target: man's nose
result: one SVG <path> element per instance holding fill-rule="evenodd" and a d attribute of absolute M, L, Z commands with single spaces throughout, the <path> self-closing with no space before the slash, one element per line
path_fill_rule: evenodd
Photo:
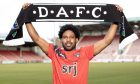
<path fill-rule="evenodd" d="M 67 41 L 70 41 L 72 39 L 69 37 L 68 36 Z"/>

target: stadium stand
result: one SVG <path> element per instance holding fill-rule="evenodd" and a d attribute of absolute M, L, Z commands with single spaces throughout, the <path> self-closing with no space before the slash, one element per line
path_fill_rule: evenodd
<path fill-rule="evenodd" d="M 118 36 L 115 36 L 115 38 L 111 44 L 98 55 L 94 58 L 93 57 L 92 61 L 111 61 L 115 58 L 115 54 L 118 50 L 119 38 Z M 95 43 L 100 40 L 105 36 L 102 35 L 100 36 L 84 36 L 81 40 L 77 46 L 78 48 L 83 47 L 87 45 L 90 45 Z"/>
<path fill-rule="evenodd" d="M 126 47 L 124 50 L 120 51 L 118 51 L 119 41 L 119 31 L 118 31 L 116 36 L 112 43 L 98 55 L 94 58 L 93 57 L 92 61 L 97 62 L 110 62 L 112 61 L 117 62 L 121 62 L 128 61 L 126 62 L 130 61 L 128 62 L 136 61 L 140 61 L 140 47 L 138 47 L 140 44 L 140 39 L 139 39 Z M 105 34 L 108 29 L 110 24 L 108 23 L 106 24 L 102 23 L 104 24 L 100 23 L 102 24 L 86 25 L 80 26 L 80 28 L 79 28 L 82 34 L 82 39 L 80 39 L 80 41 L 77 45 L 78 48 L 88 45 L 93 44 L 104 37 Z M 129 22 L 131 26 L 132 26 L 135 33 L 140 37 L 139 33 L 140 35 L 140 22 L 139 20 L 135 21 L 134 22 L 135 18 L 134 20 L 130 20 Z"/>
<path fill-rule="evenodd" d="M 97 42 L 99 40 L 103 38 L 103 36 L 83 36 L 83 37 L 79 43 L 78 42 L 77 48 L 83 47 L 89 45 L 90 45 Z"/>
<path fill-rule="evenodd" d="M 43 62 L 43 57 L 42 57 L 31 51 L 22 51 L 8 50 L 0 50 L 0 60 L 1 62 L 6 61 L 11 61 L 15 63 L 30 63 Z"/>
<path fill-rule="evenodd" d="M 140 47 L 138 47 L 140 44 L 140 39 L 137 39 L 135 42 L 134 41 L 126 54 L 127 55 L 137 55 L 135 56 L 140 55 Z M 140 36 L 139 35 L 139 37 L 140 37 Z"/>
<path fill-rule="evenodd" d="M 140 44 L 140 39 L 137 39 L 137 40 L 133 42 L 130 46 L 130 48 L 129 46 L 127 52 L 120 58 L 131 60 L 137 60 L 139 58 L 140 54 L 140 47 L 138 47 Z M 139 37 L 140 37 L 140 36 L 139 35 Z"/>
<path fill-rule="evenodd" d="M 41 62 L 45 59 L 50 62 L 50 59 L 48 57 L 44 57 L 42 52 L 41 52 L 40 48 L 33 48 L 37 45 L 35 43 L 31 42 L 26 42 L 26 45 L 23 45 L 22 48 L 25 47 L 28 49 L 22 49 L 21 48 L 22 52 L 16 47 L 15 48 L 9 47 L 8 48 L 6 47 L 1 46 L 2 44 L 3 39 L 0 39 L 0 63 L 2 63 L 4 61 L 10 60 L 10 61 L 18 63 L 27 62 L 25 63 L 36 62 Z M 139 39 L 124 49 L 124 52 L 120 53 L 119 51 L 118 53 L 119 37 L 120 36 L 116 35 L 112 43 L 98 55 L 91 60 L 91 61 L 96 62 L 110 62 L 115 61 L 117 59 L 122 60 L 118 62 L 130 61 L 128 62 L 137 61 L 139 61 L 140 63 L 140 46 L 139 48 L 140 43 L 140 39 Z M 102 39 L 104 36 L 109 27 L 110 23 L 100 23 L 96 24 L 93 24 L 77 25 L 81 33 L 81 38 L 78 44 L 77 43 L 77 48 L 78 48 L 93 44 Z M 130 20 L 129 22 L 132 26 L 137 34 L 140 34 L 140 21 L 138 20 L 139 21 Z M 59 38 L 54 38 L 56 43 L 53 43 L 59 46 L 62 46 Z M 0 37 L 2 36 L 1 34 Z M 45 53 L 44 55 L 46 56 Z M 139 36 L 140 38 L 140 35 Z"/>

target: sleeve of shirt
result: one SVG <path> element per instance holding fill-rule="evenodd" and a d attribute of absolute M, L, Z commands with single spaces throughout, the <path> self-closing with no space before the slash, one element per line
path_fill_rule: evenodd
<path fill-rule="evenodd" d="M 84 48 L 85 53 L 86 57 L 90 60 L 94 57 L 94 46 L 92 45 L 90 46 L 88 46 Z"/>
<path fill-rule="evenodd" d="M 48 55 L 48 56 L 51 60 L 54 55 L 54 45 L 53 44 L 49 44 Z"/>

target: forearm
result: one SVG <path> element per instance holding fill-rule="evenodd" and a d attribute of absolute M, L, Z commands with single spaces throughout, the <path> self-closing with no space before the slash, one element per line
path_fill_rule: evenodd
<path fill-rule="evenodd" d="M 34 42 L 37 42 L 39 40 L 39 36 L 32 24 L 33 23 L 29 23 L 25 24 L 28 32 L 31 38 Z"/>
<path fill-rule="evenodd" d="M 108 44 L 110 44 L 113 40 L 116 34 L 116 33 L 118 26 L 117 24 L 112 23 L 107 33 L 104 38 L 105 42 Z"/>

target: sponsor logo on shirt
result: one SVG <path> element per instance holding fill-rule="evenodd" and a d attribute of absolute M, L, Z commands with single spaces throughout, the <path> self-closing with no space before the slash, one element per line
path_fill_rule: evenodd
<path fill-rule="evenodd" d="M 65 74 L 70 74 L 74 77 L 78 76 L 77 75 L 77 62 L 75 62 L 71 65 L 63 65 L 62 68 L 62 73 Z"/>

